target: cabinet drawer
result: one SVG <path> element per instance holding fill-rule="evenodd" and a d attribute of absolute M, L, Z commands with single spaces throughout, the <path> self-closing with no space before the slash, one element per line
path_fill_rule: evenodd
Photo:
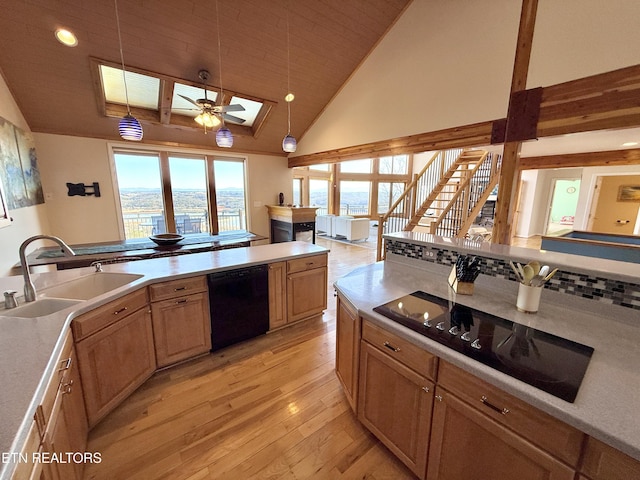
<path fill-rule="evenodd" d="M 456 367 L 445 361 L 441 361 L 438 373 L 438 382 L 441 386 L 500 423 L 510 428 L 533 443 L 572 466 L 577 466 L 584 437 L 583 433 L 559 420 L 506 393 L 484 381 Z"/>
<path fill-rule="evenodd" d="M 95 309 L 74 319 L 72 323 L 72 331 L 76 342 L 108 326 L 114 322 L 134 312 L 148 303 L 147 296 L 147 290 L 144 288 L 139 290 Z"/>
<path fill-rule="evenodd" d="M 377 348 L 429 379 L 434 380 L 438 361 L 437 357 L 431 354 L 423 349 L 392 333 L 382 328 L 367 321 L 363 322 L 362 338 Z"/>
<path fill-rule="evenodd" d="M 586 446 L 581 472 L 588 476 L 594 480 L 627 480 L 640 478 L 640 462 L 605 444 L 589 436 Z"/>
<path fill-rule="evenodd" d="M 193 277 L 159 283 L 149 286 L 150 296 L 150 300 L 153 302 L 205 291 L 207 290 L 207 285 L 206 276 L 196 276 L 198 277 Z"/>
<path fill-rule="evenodd" d="M 287 261 L 287 273 L 292 273 L 319 268 L 327 266 L 327 257 L 326 253 L 321 255 L 318 255 L 291 260 Z"/>
<path fill-rule="evenodd" d="M 48 383 L 42 400 L 35 413 L 35 421 L 40 433 L 41 437 L 43 436 L 51 416 L 60 386 L 71 366 L 73 345 L 73 339 L 70 332 L 65 337 L 63 348 L 56 364 L 56 370 L 52 375 Z"/>

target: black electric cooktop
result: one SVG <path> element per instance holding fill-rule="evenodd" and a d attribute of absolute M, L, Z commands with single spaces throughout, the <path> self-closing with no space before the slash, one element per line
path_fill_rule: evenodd
<path fill-rule="evenodd" d="M 574 401 L 593 352 L 593 348 L 553 335 L 422 292 L 417 291 L 413 293 L 374 308 L 374 311 L 423 335 L 482 363 L 569 402 Z"/>

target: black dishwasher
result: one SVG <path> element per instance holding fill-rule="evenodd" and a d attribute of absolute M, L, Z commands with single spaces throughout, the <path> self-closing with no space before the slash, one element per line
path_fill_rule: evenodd
<path fill-rule="evenodd" d="M 266 333 L 269 327 L 268 265 L 259 265 L 250 267 L 216 273 L 208 274 L 208 281 L 211 323 L 212 351 L 220 349 L 232 344 Z"/>

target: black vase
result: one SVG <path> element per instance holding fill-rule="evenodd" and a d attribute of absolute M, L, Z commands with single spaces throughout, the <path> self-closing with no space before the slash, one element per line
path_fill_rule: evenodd
<path fill-rule="evenodd" d="M 284 205 L 284 195 L 281 191 L 278 196 L 279 201 L 279 205 L 282 206 Z"/>

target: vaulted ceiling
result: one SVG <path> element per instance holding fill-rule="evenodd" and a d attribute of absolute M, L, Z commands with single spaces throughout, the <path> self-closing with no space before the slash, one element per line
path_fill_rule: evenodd
<path fill-rule="evenodd" d="M 282 140 L 287 131 L 287 105 L 283 98 L 287 92 L 287 15 L 290 29 L 290 86 L 297 97 L 291 106 L 292 134 L 299 138 L 412 0 L 218 0 L 223 89 L 276 103 L 256 136 L 235 135 L 234 151 L 282 154 Z M 106 0 L 17 0 L 3 3 L 0 19 L 0 69 L 18 105 L 32 131 L 118 140 L 118 119 L 105 116 L 92 71 L 91 57 L 117 64 L 120 60 L 114 2 Z M 218 59 L 216 4 L 211 0 L 122 0 L 118 3 L 124 58 L 127 66 L 190 82 L 199 82 L 198 71 L 205 68 L 212 73 L 211 85 L 219 85 L 220 66 Z M 199 146 L 216 148 L 214 135 L 207 134 L 193 121 L 193 128 L 162 123 L 154 120 L 143 120 L 144 142 Z M 55 41 L 54 31 L 61 27 L 71 30 L 78 36 L 78 45 L 72 49 Z"/>

